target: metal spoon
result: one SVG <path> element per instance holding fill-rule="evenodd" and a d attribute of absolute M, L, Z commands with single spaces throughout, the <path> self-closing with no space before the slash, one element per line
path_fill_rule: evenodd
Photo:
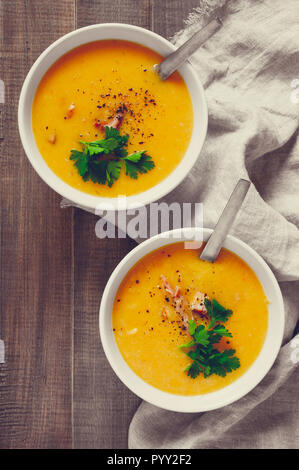
<path fill-rule="evenodd" d="M 168 56 L 159 64 L 155 65 L 155 69 L 163 81 L 165 80 L 176 70 L 185 62 L 189 59 L 192 54 L 208 39 L 222 26 L 222 20 L 218 16 L 211 21 L 203 28 L 197 32 L 188 40 L 176 50 Z"/>
<path fill-rule="evenodd" d="M 200 259 L 205 260 L 210 262 L 214 262 L 217 257 L 225 239 L 233 223 L 244 200 L 249 188 L 251 183 L 247 180 L 243 179 L 240 179 L 237 184 L 232 193 L 205 247 L 200 256 Z"/>

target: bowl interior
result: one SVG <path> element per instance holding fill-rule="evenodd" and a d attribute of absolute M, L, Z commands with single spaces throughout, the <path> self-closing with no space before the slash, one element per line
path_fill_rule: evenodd
<path fill-rule="evenodd" d="M 42 77 L 53 63 L 61 56 L 77 46 L 90 42 L 103 39 L 122 39 L 138 43 L 148 47 L 165 56 L 174 50 L 174 46 L 169 41 L 150 31 L 135 26 L 120 24 L 102 24 L 85 27 L 72 32 L 59 39 L 45 50 L 33 65 L 26 78 L 20 96 L 18 118 L 20 135 L 24 149 L 32 165 L 44 181 L 58 193 L 77 204 L 93 210 L 101 203 L 101 209 L 117 209 L 117 198 L 106 198 L 93 196 L 73 188 L 63 181 L 47 166 L 36 145 L 32 129 L 31 115 L 32 105 L 36 90 Z M 189 91 L 193 105 L 194 121 L 194 127 L 190 143 L 184 157 L 172 173 L 164 180 L 152 188 L 139 194 L 127 197 L 127 203 L 131 208 L 154 201 L 162 197 L 176 187 L 188 173 L 196 161 L 200 152 L 206 135 L 207 125 L 207 109 L 203 87 L 190 64 L 186 63 L 179 71 L 184 79 Z"/>
<path fill-rule="evenodd" d="M 254 271 L 263 287 L 269 302 L 269 313 L 268 328 L 265 341 L 260 354 L 250 368 L 239 378 L 231 384 L 220 390 L 203 395 L 189 396 L 176 395 L 161 391 L 146 383 L 133 372 L 124 360 L 117 346 L 112 329 L 112 314 L 113 302 L 119 286 L 127 272 L 137 261 L 148 253 L 167 244 L 186 240 L 180 228 L 163 236 L 159 235 L 148 240 L 139 245 L 122 260 L 112 274 L 108 282 L 103 295 L 100 310 L 100 331 L 103 347 L 107 357 L 113 369 L 126 386 L 143 399 L 155 405 L 165 409 L 184 412 L 200 412 L 218 408 L 230 404 L 243 396 L 255 387 L 270 369 L 280 349 L 284 328 L 284 313 L 282 296 L 277 282 L 270 268 L 256 252 L 247 245 L 234 237 L 228 236 L 225 242 L 224 247 L 241 257 Z M 211 229 L 203 229 L 203 238 L 205 242 L 211 233 Z M 199 229 L 190 229 L 195 233 Z"/>

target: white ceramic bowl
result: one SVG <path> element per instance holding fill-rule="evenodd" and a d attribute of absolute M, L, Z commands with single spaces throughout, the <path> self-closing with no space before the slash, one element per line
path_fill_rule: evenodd
<path fill-rule="evenodd" d="M 185 396 L 168 393 L 155 388 L 144 381 L 133 372 L 123 358 L 116 344 L 112 327 L 112 310 L 115 297 L 120 284 L 131 267 L 141 258 L 150 252 L 170 243 L 186 240 L 185 233 L 178 229 L 151 238 L 142 243 L 134 249 L 121 261 L 113 272 L 104 291 L 100 308 L 99 322 L 101 339 L 105 353 L 114 371 L 125 385 L 133 392 L 141 398 L 159 407 L 169 410 L 183 412 L 201 412 L 219 408 L 232 403 L 245 395 L 255 387 L 265 376 L 273 364 L 281 346 L 284 329 L 284 311 L 282 295 L 278 284 L 271 270 L 262 258 L 249 246 L 235 237 L 228 236 L 223 246 L 241 257 L 254 271 L 262 285 L 269 302 L 269 320 L 266 338 L 260 354 L 250 368 L 239 378 L 231 384 L 220 390 L 207 394 L 192 396 Z M 203 229 L 203 238 L 205 242 L 211 233 L 211 229 Z M 199 229 L 188 229 L 190 234 L 199 233 Z M 189 234 L 186 239 L 190 240 Z"/>
<path fill-rule="evenodd" d="M 31 117 L 32 105 L 36 90 L 43 76 L 50 66 L 66 53 L 72 49 L 83 44 L 102 39 L 122 39 L 142 44 L 165 56 L 172 52 L 175 48 L 169 41 L 158 35 L 145 29 L 131 25 L 110 23 L 108 24 L 98 24 L 76 30 L 60 38 L 46 49 L 39 57 L 31 68 L 24 82 L 20 96 L 18 114 L 19 131 L 24 149 L 33 167 L 44 181 L 53 189 L 61 195 L 79 205 L 94 210 L 101 204 L 101 209 L 117 209 L 117 198 L 105 198 L 87 194 L 72 187 L 63 181 L 47 166 L 38 149 L 33 135 Z M 157 185 L 137 195 L 127 197 L 127 203 L 131 208 L 152 202 L 162 197 L 178 186 L 188 173 L 196 161 L 202 148 L 206 136 L 208 116 L 204 90 L 192 66 L 187 62 L 179 71 L 184 79 L 189 91 L 192 100 L 194 116 L 194 127 L 190 143 L 183 159 L 170 175 Z"/>

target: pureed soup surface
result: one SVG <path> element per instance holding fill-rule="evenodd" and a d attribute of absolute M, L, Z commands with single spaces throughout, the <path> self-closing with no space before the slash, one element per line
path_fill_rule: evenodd
<path fill-rule="evenodd" d="M 32 115 L 33 130 L 38 148 L 49 167 L 63 180 L 76 189 L 95 195 L 107 197 L 136 194 L 152 187 L 169 175 L 182 159 L 190 141 L 193 128 L 193 111 L 191 99 L 186 85 L 179 73 L 175 72 L 170 78 L 163 82 L 153 69 L 153 65 L 159 63 L 163 58 L 158 53 L 135 43 L 119 40 L 104 40 L 86 44 L 75 49 L 60 58 L 47 72 L 39 84 L 33 104 Z M 155 164 L 155 168 L 146 174 L 139 175 L 137 180 L 132 179 L 122 171 L 121 176 L 111 187 L 90 181 L 84 182 L 69 157 L 72 149 L 82 150 L 78 140 L 92 141 L 104 138 L 104 131 L 97 126 L 113 117 L 119 107 L 124 105 L 128 109 L 118 130 L 122 134 L 129 134 L 128 153 L 144 150 L 151 156 Z"/>
<path fill-rule="evenodd" d="M 214 264 L 199 259 L 200 250 L 184 249 L 184 242 L 171 244 L 152 252 L 144 257 L 130 270 L 120 286 L 115 299 L 113 310 L 113 326 L 116 342 L 123 357 L 133 371 L 149 384 L 161 390 L 182 395 L 202 394 L 215 391 L 233 382 L 247 370 L 257 357 L 265 340 L 268 322 L 268 302 L 261 285 L 251 268 L 240 257 L 223 248 Z M 236 355 L 240 360 L 240 367 L 224 377 L 214 375 L 204 378 L 202 374 L 193 380 L 184 370 L 191 361 L 178 346 L 191 340 L 188 331 L 183 329 L 179 316 L 169 301 L 169 295 L 164 289 L 161 274 L 165 277 L 172 288 L 179 286 L 182 294 L 192 305 L 199 291 L 206 294 L 210 299 L 214 298 L 227 309 L 233 310 L 233 314 L 224 325 L 232 334 L 232 338 L 223 338 L 216 348 L 222 351 L 229 348 L 236 349 Z M 193 317 L 198 324 L 205 323 L 204 317 L 193 312 Z"/>

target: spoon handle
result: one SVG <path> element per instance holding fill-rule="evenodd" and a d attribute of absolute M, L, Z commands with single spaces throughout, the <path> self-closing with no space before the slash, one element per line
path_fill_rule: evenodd
<path fill-rule="evenodd" d="M 158 65 L 156 67 L 157 72 L 163 80 L 167 79 L 170 75 L 182 65 L 197 49 L 219 29 L 222 24 L 221 19 L 217 17 L 211 21 L 203 28 L 197 32 L 188 40 L 176 50 L 168 56 Z"/>
<path fill-rule="evenodd" d="M 225 239 L 233 223 L 244 200 L 249 188 L 251 183 L 247 180 L 243 179 L 240 179 L 237 184 L 232 193 L 205 247 L 200 256 L 200 259 L 205 260 L 210 262 L 214 262 L 217 257 Z"/>

